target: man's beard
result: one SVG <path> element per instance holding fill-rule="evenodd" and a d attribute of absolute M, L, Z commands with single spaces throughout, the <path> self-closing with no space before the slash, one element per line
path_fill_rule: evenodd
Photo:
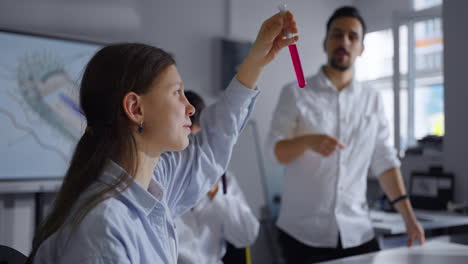
<path fill-rule="evenodd" d="M 333 59 L 333 57 L 329 62 L 330 66 L 335 69 L 339 71 L 344 72 L 348 70 L 351 66 L 351 64 L 345 65 L 340 65 L 337 61 L 337 59 Z"/>

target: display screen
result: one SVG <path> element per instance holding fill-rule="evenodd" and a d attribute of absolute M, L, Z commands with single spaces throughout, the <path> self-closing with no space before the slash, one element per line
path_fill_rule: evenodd
<path fill-rule="evenodd" d="M 79 85 L 84 68 L 90 59 L 102 45 L 94 43 L 48 37 L 14 32 L 0 31 L 0 171 L 0 180 L 59 178 L 63 177 L 68 165 L 75 147 L 86 126 L 85 120 L 81 113 L 79 105 Z"/>

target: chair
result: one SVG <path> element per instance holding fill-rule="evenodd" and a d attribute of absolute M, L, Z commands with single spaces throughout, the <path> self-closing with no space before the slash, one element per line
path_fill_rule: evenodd
<path fill-rule="evenodd" d="M 228 242 L 227 241 L 226 255 L 222 258 L 222 262 L 225 264 L 250 264 L 250 251 L 245 248 L 237 248 L 233 245 Z"/>
<path fill-rule="evenodd" d="M 27 256 L 18 251 L 17 250 L 7 246 L 1 245 L 0 246 L 0 264 L 25 264 L 26 260 L 27 260 Z"/>

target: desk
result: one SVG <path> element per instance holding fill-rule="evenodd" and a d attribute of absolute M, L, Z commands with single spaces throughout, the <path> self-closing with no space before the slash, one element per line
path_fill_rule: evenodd
<path fill-rule="evenodd" d="M 468 216 L 457 215 L 446 212 L 435 211 L 415 210 L 415 214 L 422 226 L 426 231 L 430 230 L 441 229 L 468 228 Z M 391 235 L 402 234 L 406 232 L 406 226 L 401 216 L 397 213 L 393 213 L 371 210 L 370 215 L 375 232 L 379 235 Z"/>
<path fill-rule="evenodd" d="M 453 243 L 436 241 L 430 241 L 421 246 L 416 246 L 411 248 L 403 247 L 380 251 L 376 253 L 373 253 L 350 257 L 321 263 L 328 264 L 367 264 L 365 263 L 374 264 L 420 264 L 463 263 L 468 263 L 468 246 Z"/>

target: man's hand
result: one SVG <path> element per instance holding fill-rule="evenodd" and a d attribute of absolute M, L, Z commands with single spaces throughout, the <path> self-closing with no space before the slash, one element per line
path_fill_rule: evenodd
<path fill-rule="evenodd" d="M 336 139 L 332 137 L 327 135 L 313 134 L 309 134 L 290 139 L 278 141 L 275 146 L 274 153 L 278 161 L 282 164 L 287 164 L 295 160 L 304 154 L 307 150 L 311 150 L 320 154 L 326 157 L 330 156 L 332 153 L 345 147 L 344 145 Z"/>
<path fill-rule="evenodd" d="M 425 235 L 424 230 L 420 224 L 416 219 L 412 219 L 406 223 L 407 233 L 408 237 L 407 244 L 408 247 L 411 247 L 416 239 L 418 240 L 420 245 L 423 245 L 425 242 Z"/>
<path fill-rule="evenodd" d="M 405 222 L 407 230 L 408 240 L 408 247 L 411 247 L 416 239 L 418 240 L 421 245 L 425 242 L 425 238 L 424 231 L 417 219 L 415 215 L 409 199 L 404 199 L 394 203 L 395 209 L 401 214 Z M 379 181 L 382 188 L 387 196 L 391 201 L 406 194 L 406 190 L 402 176 L 399 168 L 390 168 L 382 173 L 379 177 Z"/>
<path fill-rule="evenodd" d="M 333 137 L 327 135 L 317 134 L 313 134 L 311 135 L 307 135 L 306 137 L 306 141 L 310 149 L 326 157 L 330 156 L 331 154 L 344 148 L 346 146 L 343 144 L 337 139 Z"/>

